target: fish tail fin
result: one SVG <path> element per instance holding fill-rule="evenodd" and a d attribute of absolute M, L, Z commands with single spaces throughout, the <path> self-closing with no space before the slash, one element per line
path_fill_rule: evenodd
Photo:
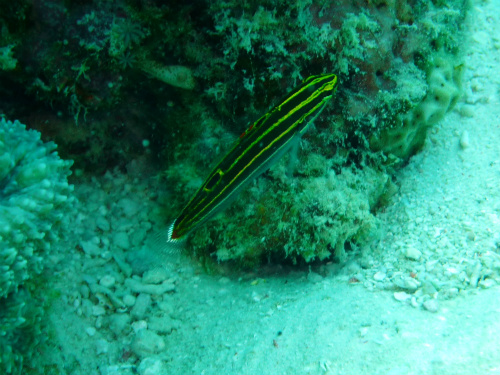
<path fill-rule="evenodd" d="M 173 229 L 175 222 L 169 226 L 168 230 L 163 229 L 156 232 L 151 235 L 146 244 L 150 249 L 159 254 L 166 254 L 171 255 L 180 253 L 184 247 L 185 243 L 185 239 L 178 239 L 172 238 Z"/>

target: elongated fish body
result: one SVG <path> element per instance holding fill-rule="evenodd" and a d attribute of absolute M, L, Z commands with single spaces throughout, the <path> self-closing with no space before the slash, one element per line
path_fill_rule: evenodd
<path fill-rule="evenodd" d="M 318 115 L 335 93 L 338 78 L 333 73 L 323 75 L 311 76 L 304 80 L 302 84 L 291 92 L 275 107 L 255 122 L 241 135 L 232 148 L 212 171 L 199 189 L 182 211 L 169 229 L 167 241 L 171 243 L 178 242 L 186 237 L 189 232 L 228 205 L 241 189 L 249 182 L 267 169 L 298 141 L 308 126 Z"/>

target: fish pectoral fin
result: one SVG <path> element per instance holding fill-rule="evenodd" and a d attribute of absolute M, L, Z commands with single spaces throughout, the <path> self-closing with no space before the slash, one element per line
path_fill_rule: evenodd
<path fill-rule="evenodd" d="M 286 175 L 289 179 L 293 179 L 293 175 L 296 170 L 298 158 L 298 152 L 301 140 L 301 136 L 297 136 L 291 141 L 293 142 L 290 148 L 288 158 L 288 163 L 286 171 Z"/>

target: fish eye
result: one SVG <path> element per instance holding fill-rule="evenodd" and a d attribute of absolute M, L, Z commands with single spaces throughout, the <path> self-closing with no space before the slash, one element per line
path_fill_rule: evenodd
<path fill-rule="evenodd" d="M 217 171 L 207 183 L 205 184 L 204 189 L 205 191 L 210 192 L 219 182 L 220 181 L 223 174 L 223 173 L 219 168 Z"/>

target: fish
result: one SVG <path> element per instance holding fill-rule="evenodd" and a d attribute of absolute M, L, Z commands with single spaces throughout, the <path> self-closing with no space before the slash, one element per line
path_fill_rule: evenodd
<path fill-rule="evenodd" d="M 251 181 L 267 170 L 285 153 L 298 143 L 310 124 L 314 121 L 335 94 L 338 80 L 336 74 L 323 74 L 310 76 L 303 80 L 301 84 L 286 95 L 281 102 L 249 126 L 239 137 L 230 150 L 213 169 L 203 183 L 168 229 L 167 240 L 168 244 L 179 244 L 191 232 L 230 204 L 241 190 Z"/>

